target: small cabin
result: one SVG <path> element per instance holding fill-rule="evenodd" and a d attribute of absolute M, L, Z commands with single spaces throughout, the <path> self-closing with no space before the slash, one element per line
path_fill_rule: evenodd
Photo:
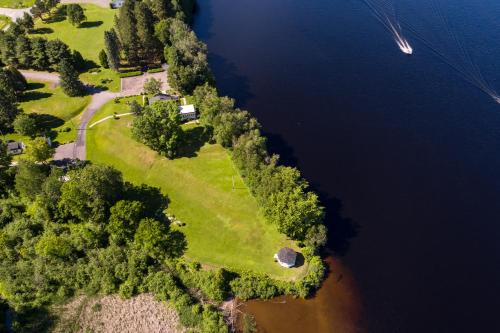
<path fill-rule="evenodd" d="M 11 155 L 15 155 L 22 154 L 25 148 L 25 146 L 23 142 L 13 141 L 11 141 L 7 143 L 7 153 Z"/>
<path fill-rule="evenodd" d="M 194 105 L 190 104 L 188 105 L 181 105 L 179 108 L 179 110 L 180 116 L 183 121 L 188 121 L 197 119 L 196 118 L 196 111 Z"/>
<path fill-rule="evenodd" d="M 163 102 L 171 101 L 176 101 L 180 98 L 176 97 L 178 96 L 166 94 L 160 93 L 162 94 L 157 94 L 150 98 L 149 99 L 149 105 L 151 105 L 156 102 L 159 101 L 165 101 Z"/>
<path fill-rule="evenodd" d="M 275 260 L 282 266 L 288 268 L 290 268 L 294 266 L 296 262 L 297 254 L 293 249 L 287 247 L 280 249 L 274 256 Z"/>

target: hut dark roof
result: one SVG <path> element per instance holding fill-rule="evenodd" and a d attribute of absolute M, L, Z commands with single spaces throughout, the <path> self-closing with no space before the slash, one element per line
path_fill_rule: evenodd
<path fill-rule="evenodd" d="M 11 141 L 7 143 L 7 148 L 9 151 L 12 150 L 22 149 L 22 143 L 20 142 L 15 141 Z"/>
<path fill-rule="evenodd" d="M 291 265 L 295 264 L 297 254 L 296 253 L 293 249 L 286 247 L 281 249 L 280 249 L 277 255 L 280 262 Z"/>

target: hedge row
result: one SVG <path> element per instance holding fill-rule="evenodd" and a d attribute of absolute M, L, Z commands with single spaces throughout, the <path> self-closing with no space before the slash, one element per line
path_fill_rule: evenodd
<path fill-rule="evenodd" d="M 119 77 L 122 78 L 132 77 L 139 76 L 143 74 L 141 71 L 133 71 L 131 72 L 119 73 Z"/>

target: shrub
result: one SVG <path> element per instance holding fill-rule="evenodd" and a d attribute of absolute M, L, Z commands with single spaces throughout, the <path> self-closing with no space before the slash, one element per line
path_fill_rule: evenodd
<path fill-rule="evenodd" d="M 162 68 L 155 68 L 147 70 L 147 73 L 157 73 L 166 71 Z"/>
<path fill-rule="evenodd" d="M 273 297 L 277 295 L 279 290 L 270 278 L 264 275 L 259 275 L 251 273 L 244 273 L 239 277 L 230 282 L 231 289 L 234 294 L 241 299 L 246 300 L 256 298 L 261 298 L 268 299 Z"/>
<path fill-rule="evenodd" d="M 142 72 L 140 71 L 133 71 L 131 72 L 119 73 L 119 76 L 120 78 L 124 78 L 138 76 L 142 75 Z"/>

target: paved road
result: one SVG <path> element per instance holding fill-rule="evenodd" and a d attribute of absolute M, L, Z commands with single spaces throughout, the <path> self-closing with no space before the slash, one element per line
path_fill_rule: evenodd
<path fill-rule="evenodd" d="M 87 126 L 90 120 L 93 116 L 103 105 L 117 97 L 123 96 L 119 93 L 116 93 L 103 91 L 98 93 L 94 94 L 90 103 L 84 112 L 81 117 L 79 126 L 77 130 L 77 138 L 74 144 L 74 149 L 72 158 L 77 158 L 81 160 L 86 160 L 86 135 Z"/>
<path fill-rule="evenodd" d="M 24 13 L 27 12 L 29 13 L 30 9 L 30 8 L 15 9 L 9 8 L 0 8 L 0 14 L 6 16 L 10 17 L 13 21 L 16 21 L 17 18 L 19 18 L 23 17 Z"/>
<path fill-rule="evenodd" d="M 77 131 L 76 142 L 58 146 L 54 156 L 54 160 L 73 159 L 77 158 L 84 161 L 86 157 L 86 132 L 89 121 L 103 105 L 117 97 L 124 97 L 128 96 L 139 95 L 142 91 L 145 80 L 152 77 L 161 80 L 163 89 L 168 89 L 168 84 L 166 81 L 167 72 L 159 73 L 147 73 L 141 76 L 132 78 L 122 79 L 122 89 L 120 93 L 104 91 L 93 91 L 91 87 L 87 88 L 92 95 L 91 101 L 81 116 Z M 50 82 L 56 85 L 59 85 L 59 75 L 56 73 L 29 71 L 20 71 L 28 79 L 38 81 L 43 81 Z M 75 0 L 66 0 L 72 2 Z"/>
<path fill-rule="evenodd" d="M 33 71 L 27 71 L 21 70 L 23 71 L 20 71 L 25 78 L 29 80 L 39 81 L 43 81 L 53 83 L 54 85 L 58 85 L 60 80 L 59 75 L 58 73 L 43 72 Z"/>

